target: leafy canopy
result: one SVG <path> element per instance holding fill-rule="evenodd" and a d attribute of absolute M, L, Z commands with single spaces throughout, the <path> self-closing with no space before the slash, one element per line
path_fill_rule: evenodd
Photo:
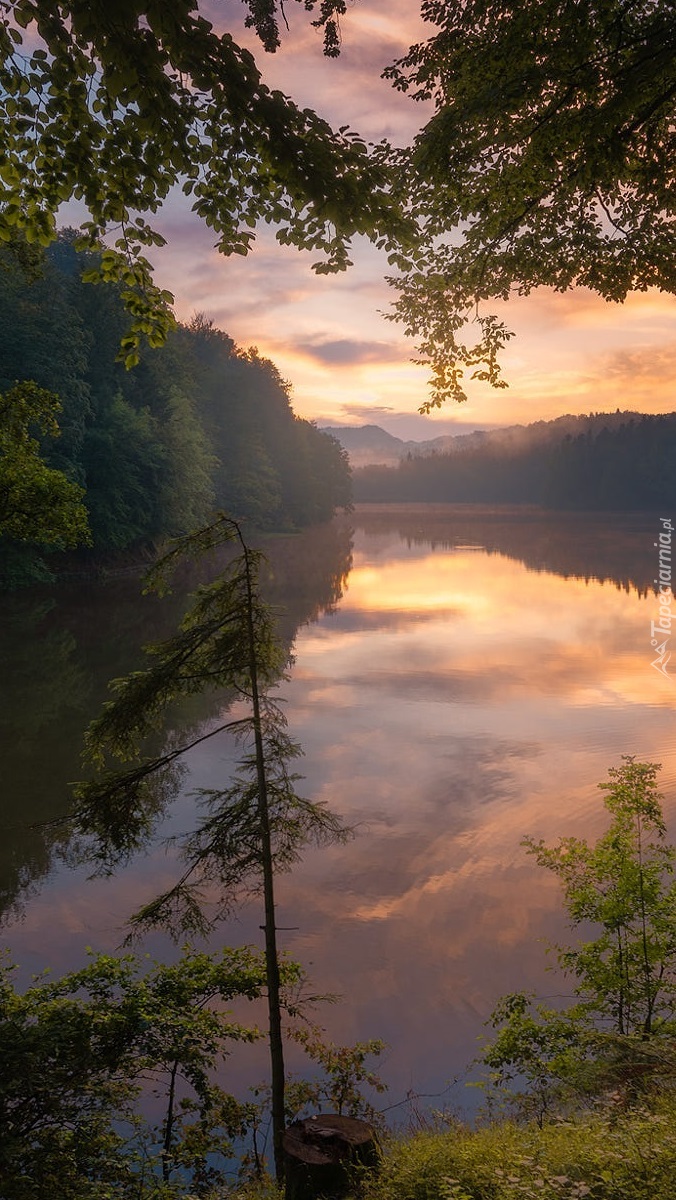
<path fill-rule="evenodd" d="M 432 365 L 432 397 L 427 409 L 449 399 L 464 400 L 463 371 L 503 387 L 497 356 L 511 334 L 483 305 L 544 286 L 560 291 L 582 285 L 613 301 L 623 301 L 631 289 L 676 291 L 675 198 L 672 175 L 676 138 L 676 23 L 671 0 L 590 0 L 584 4 L 545 0 L 506 3 L 501 0 L 423 0 L 422 14 L 437 29 L 385 73 L 398 89 L 435 104 L 435 112 L 409 151 L 398 156 L 406 193 L 424 235 L 416 252 L 400 255 L 396 315 L 419 340 L 422 361 Z M 478 336 L 463 341 L 467 324 L 478 326 Z"/>
<path fill-rule="evenodd" d="M 391 225 L 388 173 L 346 127 L 336 132 L 311 109 L 300 109 L 282 93 L 266 88 L 252 55 L 227 33 L 219 34 L 201 14 L 196 0 L 117 0 L 113 7 L 101 0 L 1 0 L 0 15 L 0 239 L 7 241 L 20 229 L 29 243 L 49 244 L 55 237 L 58 206 L 74 198 L 86 208 L 82 246 L 97 247 L 101 238 L 113 234 L 99 265 L 87 271 L 87 279 L 119 282 L 133 322 L 121 345 L 127 366 L 136 365 L 141 338 L 161 345 L 171 324 L 171 294 L 156 288 L 145 250 L 165 242 L 148 221 L 177 184 L 193 200 L 193 209 L 214 232 L 217 248 L 225 254 L 249 252 L 260 220 L 276 226 L 278 241 L 320 253 L 317 272 L 339 271 L 347 266 L 349 240 L 359 231 L 379 240 Z M 247 0 L 248 20 L 269 51 L 279 43 L 276 0 Z M 338 18 L 345 9 L 344 0 L 322 0 L 316 24 L 324 26 L 326 53 L 335 54 L 339 44 Z M 306 0 L 305 8 L 312 11 L 317 0 Z"/>

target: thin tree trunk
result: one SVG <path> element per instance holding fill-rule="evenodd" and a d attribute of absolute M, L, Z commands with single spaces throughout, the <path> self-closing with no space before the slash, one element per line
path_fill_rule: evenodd
<path fill-rule="evenodd" d="M 621 929 L 617 928 L 618 955 L 618 974 L 619 978 L 618 1005 L 618 1031 L 622 1036 L 625 1032 L 625 1016 L 624 999 L 625 993 L 624 978 L 625 972 L 623 948 L 622 944 Z"/>
<path fill-rule="evenodd" d="M 170 1077 L 166 1119 L 164 1129 L 162 1163 L 163 1182 L 168 1183 L 170 1179 L 170 1157 L 173 1140 L 174 1113 L 176 1080 L 179 1062 L 175 1061 L 172 1066 Z"/>
<path fill-rule="evenodd" d="M 643 855 L 641 817 L 637 814 L 637 846 L 639 865 L 639 882 L 643 965 L 646 1010 L 643 1025 L 643 1039 L 647 1040 L 652 1034 L 652 1022 L 655 999 L 648 947 Z"/>
<path fill-rule="evenodd" d="M 258 800 L 258 814 L 260 826 L 265 920 L 264 925 L 266 976 L 268 1006 L 273 1142 L 276 1180 L 281 1183 L 284 1177 L 283 1137 L 285 1125 L 285 1076 L 281 1019 L 280 980 L 276 933 L 273 862 L 261 713 L 253 608 L 253 589 L 248 548 L 237 525 L 235 525 L 244 555 L 247 588 L 247 623 L 249 646 L 249 670 L 251 683 Z"/>

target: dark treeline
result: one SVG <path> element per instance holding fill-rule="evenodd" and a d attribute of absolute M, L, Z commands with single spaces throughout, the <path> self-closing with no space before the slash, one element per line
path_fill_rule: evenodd
<path fill-rule="evenodd" d="M 291 530 L 323 520 L 350 501 L 350 477 L 345 453 L 336 441 L 293 413 L 288 388 L 273 363 L 252 351 L 242 352 L 227 335 L 200 316 L 176 330 L 162 350 L 145 349 L 139 365 L 129 372 L 116 358 L 128 320 L 116 288 L 82 284 L 83 257 L 74 250 L 74 235 L 65 230 L 50 251 L 28 263 L 7 249 L 0 253 L 0 393 L 27 379 L 59 395 L 61 438 L 44 446 L 46 461 L 85 488 L 95 556 L 132 552 L 200 524 L 215 506 L 266 530 Z M 1 555 L 7 573 L 13 563 L 35 561 L 36 551 L 4 546 Z"/>
<path fill-rule="evenodd" d="M 584 430 L 561 437 L 553 421 L 551 439 L 528 440 L 528 426 L 522 444 L 489 439 L 484 444 L 453 453 L 404 458 L 397 467 L 369 466 L 353 472 L 355 500 L 364 502 L 383 501 L 501 504 L 531 504 L 553 509 L 622 511 L 668 509 L 676 503 L 676 413 L 663 416 L 630 415 L 618 424 L 616 415 L 597 414 L 580 420 Z"/>

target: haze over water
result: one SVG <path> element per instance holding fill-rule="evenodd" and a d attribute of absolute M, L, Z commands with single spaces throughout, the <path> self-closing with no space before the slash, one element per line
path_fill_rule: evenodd
<path fill-rule="evenodd" d="M 292 736 L 303 745 L 304 794 L 326 800 L 356 831 L 348 845 L 307 851 L 299 868 L 279 882 L 279 920 L 286 949 L 308 969 L 314 990 L 342 993 L 343 1001 L 320 1014 L 334 1041 L 381 1037 L 390 1044 L 381 1071 L 391 1090 L 383 1105 L 401 1100 L 407 1090 L 439 1093 L 471 1060 L 483 1025 L 500 994 L 529 988 L 549 997 L 571 990 L 557 975 L 547 975 L 543 939 L 566 939 L 556 883 L 526 857 L 519 840 L 527 833 L 550 841 L 567 834 L 595 837 L 605 826 L 599 784 L 624 753 L 659 762 L 670 830 L 676 835 L 676 682 L 651 668 L 650 623 L 658 609 L 653 590 L 658 516 L 568 515 L 424 507 L 365 510 L 328 528 L 272 545 L 274 601 L 290 609 L 284 623 L 289 638 L 298 626 L 291 679 L 281 687 Z M 120 943 L 125 916 L 175 877 L 175 864 L 160 847 L 110 880 L 86 881 L 86 871 L 59 864 L 53 845 L 37 843 L 20 830 L 40 775 L 42 813 L 47 809 L 45 776 L 54 782 L 54 809 L 64 804 L 64 781 L 76 776 L 78 733 L 100 700 L 105 676 L 127 671 L 138 650 L 100 649 L 114 621 L 133 634 L 134 585 L 91 588 L 73 616 L 64 600 L 35 636 L 52 648 L 42 659 L 52 683 L 27 663 L 28 681 L 6 719 L 16 840 L 3 859 L 3 884 L 11 897 L 23 894 L 23 917 L 10 917 L 5 937 L 14 957 L 28 973 L 49 964 L 57 973 L 83 962 L 85 945 L 108 950 Z M 165 830 L 189 829 L 195 789 L 222 785 L 233 762 L 234 747 L 218 737 L 192 753 L 182 795 L 167 816 Z M 260 940 L 260 913 L 253 905 L 217 934 L 216 944 Z M 142 608 L 137 620 L 139 644 L 164 633 L 156 609 Z M 73 686 L 68 706 L 47 711 L 47 697 L 60 680 Z M 184 716 L 192 723 L 217 720 L 217 702 Z M 464 1105 L 469 1097 L 457 1090 L 430 1103 Z M 17 748 L 13 722 L 27 729 L 25 746 Z"/>

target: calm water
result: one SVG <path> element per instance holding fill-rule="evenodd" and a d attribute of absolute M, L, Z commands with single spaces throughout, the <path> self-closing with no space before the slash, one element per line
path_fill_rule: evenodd
<path fill-rule="evenodd" d="M 370 509 L 299 538 L 271 542 L 269 595 L 281 612 L 284 637 L 295 641 L 293 677 L 282 687 L 292 735 L 304 745 L 305 794 L 325 799 L 357 830 L 348 846 L 309 851 L 296 871 L 279 883 L 280 913 L 286 948 L 309 970 L 314 990 L 343 993 L 342 1003 L 322 1010 L 322 1020 L 333 1040 L 381 1037 L 390 1044 L 381 1068 L 394 1104 L 411 1091 L 440 1094 L 465 1069 L 497 997 L 523 987 L 550 996 L 564 993 L 567 985 L 547 971 L 542 939 L 565 937 L 556 884 L 526 858 L 519 844 L 525 833 L 551 840 L 563 834 L 594 836 L 605 826 L 597 784 L 626 753 L 660 762 L 670 828 L 676 836 L 676 681 L 651 669 L 650 622 L 658 614 L 653 589 L 658 517 L 564 517 L 422 507 Z M 63 864 L 64 844 L 55 830 L 30 831 L 26 825 L 64 810 L 68 780 L 77 777 L 80 732 L 105 695 L 105 680 L 138 663 L 140 645 L 169 631 L 181 602 L 138 601 L 135 581 L 63 588 L 57 598 L 26 596 L 5 605 L 2 640 L 4 803 L 9 833 L 0 857 L 0 882 L 8 906 L 4 938 L 25 974 L 49 965 L 57 972 L 82 963 L 86 945 L 108 950 L 120 942 L 126 915 L 175 878 L 173 859 L 159 846 L 112 880 L 87 881 L 86 872 Z M 167 814 L 165 831 L 188 830 L 195 802 L 190 790 L 221 784 L 232 762 L 233 746 L 216 738 L 193 753 L 183 795 Z M 218 935 L 224 943 L 259 940 L 260 914 L 252 906 Z M 228 698 L 210 696 L 180 718 L 194 727 L 216 719 Z M 461 1087 L 429 1103 L 468 1104 Z"/>

